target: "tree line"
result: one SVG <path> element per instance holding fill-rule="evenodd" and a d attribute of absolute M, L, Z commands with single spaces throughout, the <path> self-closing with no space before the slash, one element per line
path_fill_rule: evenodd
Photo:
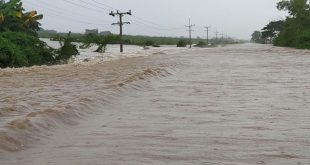
<path fill-rule="evenodd" d="M 260 31 L 255 31 L 252 35 L 252 41 L 258 43 L 272 43 L 276 46 L 292 47 L 296 48 L 305 49 L 310 49 L 310 4 L 309 0 L 283 0 L 277 3 L 277 9 L 283 11 L 287 11 L 289 15 L 285 20 L 272 21 L 268 24 Z"/>
<path fill-rule="evenodd" d="M 70 34 L 62 39 L 62 43 L 63 43 L 62 47 L 58 49 L 54 49 L 50 47 L 44 42 L 40 40 L 36 31 L 40 30 L 40 25 L 39 21 L 43 19 L 43 15 L 36 12 L 38 11 L 25 11 L 22 4 L 21 0 L 11 0 L 7 2 L 0 1 L 0 68 L 11 67 L 24 67 L 36 65 L 50 65 L 60 63 L 64 63 L 70 58 L 78 54 L 77 49 L 75 45 L 71 44 L 70 39 Z"/>

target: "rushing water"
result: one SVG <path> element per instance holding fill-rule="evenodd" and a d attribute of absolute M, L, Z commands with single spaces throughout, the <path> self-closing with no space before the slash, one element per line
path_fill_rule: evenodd
<path fill-rule="evenodd" d="M 125 58 L 132 57 L 136 57 L 147 56 L 155 54 L 167 54 L 178 53 L 182 51 L 186 50 L 186 48 L 178 48 L 174 46 L 168 45 L 161 46 L 160 48 L 148 47 L 147 46 L 145 50 L 143 47 L 134 45 L 124 45 L 124 48 L 126 53 L 119 53 L 120 49 L 119 45 L 107 45 L 107 49 L 106 49 L 105 53 L 100 53 L 94 52 L 96 49 L 98 47 L 94 45 L 88 49 L 79 49 L 79 50 L 79 55 L 75 57 L 72 61 L 76 64 L 82 63 L 84 61 L 91 61 L 96 63 L 104 61 L 110 61 L 112 60 Z M 40 39 L 47 43 L 51 47 L 56 49 L 60 47 L 60 45 L 58 41 L 51 41 L 48 39 Z M 79 48 L 80 43 L 75 43 L 77 46 Z"/>
<path fill-rule="evenodd" d="M 234 165 L 263 164 L 310 164 L 310 55 L 309 51 L 275 47 L 264 45 L 243 44 L 219 48 L 186 50 L 182 49 L 166 49 L 151 53 L 147 56 L 132 57 L 103 62 L 92 62 L 50 67 L 35 67 L 27 69 L 14 69 L 0 70 L 0 165 L 42 165 L 46 164 L 61 165 L 127 164 L 131 165 L 158 164 L 205 164 Z"/>

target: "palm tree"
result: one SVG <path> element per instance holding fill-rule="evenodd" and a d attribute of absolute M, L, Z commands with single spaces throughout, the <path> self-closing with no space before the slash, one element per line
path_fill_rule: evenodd
<path fill-rule="evenodd" d="M 41 25 L 38 21 L 43 19 L 43 15 L 42 14 L 38 15 L 37 12 L 38 11 L 31 11 L 26 13 L 25 12 L 22 16 L 22 19 L 25 26 L 29 29 L 37 31 L 40 30 L 40 25 Z"/>
<path fill-rule="evenodd" d="M 1 1 L 0 2 L 0 32 L 7 31 L 25 32 L 31 34 L 36 34 L 36 31 L 39 30 L 39 26 L 41 25 L 38 21 L 42 19 L 44 15 L 38 15 L 36 11 L 32 11 L 24 13 L 23 11 L 26 10 L 22 7 L 22 3 L 21 0 L 11 0 L 7 2 Z"/>

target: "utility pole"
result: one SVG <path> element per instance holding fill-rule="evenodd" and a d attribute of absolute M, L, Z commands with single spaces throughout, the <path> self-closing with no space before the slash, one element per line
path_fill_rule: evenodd
<path fill-rule="evenodd" d="M 223 43 L 224 37 L 224 33 L 222 31 L 221 36 L 222 36 L 221 39 Z"/>
<path fill-rule="evenodd" d="M 119 33 L 120 39 L 120 52 L 123 52 L 123 38 L 122 40 L 123 32 L 123 25 L 126 24 L 130 24 L 130 22 L 123 22 L 123 18 L 122 17 L 127 14 L 128 15 L 132 15 L 131 10 L 128 11 L 130 12 L 119 12 L 118 9 L 116 13 L 112 11 L 110 12 L 112 13 L 108 14 L 114 17 L 117 15 L 119 16 L 119 22 L 111 24 L 114 25 L 118 25 L 120 28 L 120 35 Z"/>
<path fill-rule="evenodd" d="M 204 27 L 206 28 L 207 34 L 207 44 L 209 44 L 209 32 L 211 27 L 209 26 Z"/>
<path fill-rule="evenodd" d="M 193 32 L 192 27 L 196 25 L 191 24 L 191 20 L 189 18 L 189 25 L 186 25 L 184 26 L 189 29 L 186 31 L 189 31 L 190 47 L 191 49 L 192 47 L 192 30 Z"/>
<path fill-rule="evenodd" d="M 216 37 L 216 43 L 218 40 L 218 36 L 219 32 L 217 30 L 215 31 Z"/>

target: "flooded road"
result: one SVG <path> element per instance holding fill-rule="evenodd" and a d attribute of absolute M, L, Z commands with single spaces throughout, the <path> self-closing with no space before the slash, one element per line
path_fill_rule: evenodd
<path fill-rule="evenodd" d="M 46 164 L 57 165 L 123 165 L 165 164 L 178 165 L 182 164 L 225 165 L 273 164 L 301 165 L 310 163 L 310 51 L 274 47 L 266 45 L 243 44 L 211 49 L 197 49 L 168 53 L 157 53 L 143 57 L 134 57 L 101 63 L 58 66 L 52 67 L 37 67 L 26 69 L 0 70 L 0 165 L 42 165 Z"/>

